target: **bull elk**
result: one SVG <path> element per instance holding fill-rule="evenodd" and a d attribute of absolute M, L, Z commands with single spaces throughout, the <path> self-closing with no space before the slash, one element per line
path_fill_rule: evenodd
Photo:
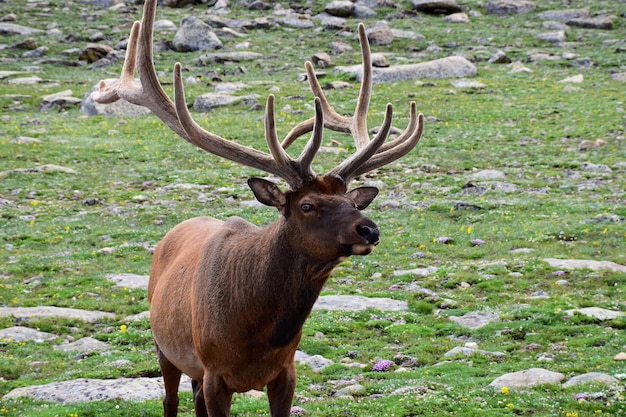
<path fill-rule="evenodd" d="M 408 127 L 395 139 L 386 141 L 391 127 L 392 107 L 389 103 L 379 133 L 370 140 L 366 119 L 372 88 L 372 72 L 369 45 L 363 24 L 358 26 L 363 62 L 362 80 L 354 117 L 341 116 L 330 107 L 309 61 L 305 65 L 309 83 L 315 97 L 315 116 L 296 125 L 280 144 L 276 133 L 273 94 L 267 98 L 265 117 L 265 136 L 270 153 L 266 153 L 225 139 L 200 127 L 191 117 L 185 101 L 180 63 L 174 65 L 174 103 L 160 85 L 153 63 L 152 34 L 157 0 L 146 0 L 142 22 L 134 22 L 120 79 L 109 87 L 102 82 L 94 98 L 100 103 L 111 103 L 121 98 L 148 108 L 172 130 L 188 142 L 210 153 L 282 178 L 290 188 L 285 191 L 266 179 L 250 178 L 247 183 L 260 203 L 277 208 L 280 213 L 278 220 L 262 229 L 236 216 L 224 221 L 209 217 L 198 217 L 182 222 L 167 233 L 154 252 L 149 280 L 150 320 L 165 389 L 164 416 L 177 416 L 179 381 L 183 372 L 191 378 L 196 416 L 229 416 L 233 393 L 266 387 L 272 417 L 289 416 L 296 383 L 295 353 L 301 337 L 303 325 L 332 270 L 349 255 L 368 255 L 380 241 L 379 227 L 359 211 L 368 206 L 378 193 L 375 187 L 361 187 L 348 191 L 349 182 L 357 176 L 395 161 L 414 148 L 423 132 L 423 115 L 417 114 L 415 102 L 411 103 Z M 310 166 L 321 144 L 324 129 L 352 134 L 356 152 L 324 175 L 316 175 Z M 311 132 L 311 136 L 299 157 L 293 160 L 285 150 L 295 139 Z M 139 72 L 140 84 L 134 82 L 135 67 Z"/>

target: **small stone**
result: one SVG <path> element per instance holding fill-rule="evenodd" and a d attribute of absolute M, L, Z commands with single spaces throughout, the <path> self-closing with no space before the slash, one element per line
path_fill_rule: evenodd
<path fill-rule="evenodd" d="M 613 359 L 616 361 L 626 361 L 626 352 L 621 352 L 617 354 L 616 354 Z"/>
<path fill-rule="evenodd" d="M 584 77 L 583 74 L 579 74 L 574 76 L 565 78 L 565 79 L 559 81 L 559 83 L 581 83 L 584 81 Z"/>

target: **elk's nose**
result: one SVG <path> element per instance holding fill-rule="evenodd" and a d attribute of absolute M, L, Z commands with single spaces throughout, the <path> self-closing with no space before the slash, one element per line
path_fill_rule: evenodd
<path fill-rule="evenodd" d="M 372 227 L 365 225 L 358 225 L 357 230 L 358 234 L 369 244 L 377 245 L 380 241 L 380 233 L 378 227 Z"/>

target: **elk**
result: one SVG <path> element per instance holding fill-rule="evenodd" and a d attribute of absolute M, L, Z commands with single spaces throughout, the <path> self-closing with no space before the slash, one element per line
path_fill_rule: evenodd
<path fill-rule="evenodd" d="M 362 81 L 354 115 L 349 117 L 336 114 L 327 101 L 310 62 L 305 64 L 309 84 L 314 96 L 315 116 L 296 125 L 280 143 L 275 124 L 273 95 L 268 95 L 265 113 L 265 137 L 270 152 L 266 153 L 225 139 L 202 128 L 192 119 L 185 100 L 180 63 L 174 65 L 174 102 L 163 90 L 153 65 L 152 34 L 157 0 L 146 0 L 142 20 L 133 24 L 120 80 L 109 86 L 102 82 L 94 98 L 100 103 L 112 103 L 120 98 L 148 108 L 174 132 L 190 143 L 210 153 L 279 177 L 287 183 L 289 189 L 283 190 L 267 179 L 250 178 L 247 183 L 258 201 L 279 211 L 279 219 L 262 229 L 236 216 L 222 221 L 211 217 L 197 217 L 182 222 L 167 233 L 154 251 L 149 280 L 150 321 L 165 390 L 163 404 L 165 417 L 177 416 L 179 381 L 183 372 L 191 378 L 196 416 L 229 416 L 233 393 L 266 388 L 272 417 L 289 416 L 296 383 L 295 353 L 302 335 L 302 327 L 332 270 L 350 255 L 368 255 L 380 241 L 379 226 L 361 213 L 378 194 L 376 187 L 361 187 L 348 191 L 349 183 L 357 176 L 393 162 L 413 149 L 423 133 L 423 117 L 411 102 L 408 127 L 393 140 L 388 140 L 393 108 L 388 104 L 380 131 L 370 140 L 366 119 L 372 88 L 372 72 L 369 46 L 364 26 L 358 27 L 363 63 Z M 355 143 L 356 152 L 323 175 L 317 175 L 310 166 L 320 146 L 324 129 L 351 134 Z M 294 159 L 285 151 L 296 139 L 309 133 L 310 137 L 299 157 Z M 134 82 L 135 69 L 139 72 L 140 84 Z"/>

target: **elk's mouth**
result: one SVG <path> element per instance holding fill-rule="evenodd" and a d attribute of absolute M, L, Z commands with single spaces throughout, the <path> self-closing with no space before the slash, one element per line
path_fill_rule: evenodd
<path fill-rule="evenodd" d="M 347 245 L 343 245 L 343 249 L 347 256 L 356 255 L 362 256 L 370 254 L 374 249 L 379 242 L 371 243 L 367 243 Z"/>

